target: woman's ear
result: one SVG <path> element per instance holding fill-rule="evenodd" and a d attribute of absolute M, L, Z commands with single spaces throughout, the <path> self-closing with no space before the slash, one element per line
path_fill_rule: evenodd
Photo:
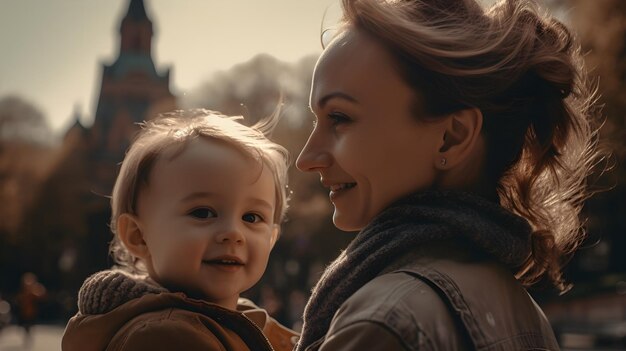
<path fill-rule="evenodd" d="M 443 137 L 442 145 L 439 151 L 439 158 L 436 163 L 436 167 L 441 170 L 446 170 L 454 167 L 457 165 L 469 160 L 477 150 L 477 146 L 481 136 L 483 117 L 482 112 L 476 108 L 468 108 L 456 112 L 450 115 L 448 121 Z"/>
<path fill-rule="evenodd" d="M 142 227 L 139 218 L 133 215 L 126 213 L 119 215 L 117 222 L 117 234 L 124 245 L 131 254 L 142 259 L 146 260 L 151 256 L 147 245 L 144 239 Z"/>

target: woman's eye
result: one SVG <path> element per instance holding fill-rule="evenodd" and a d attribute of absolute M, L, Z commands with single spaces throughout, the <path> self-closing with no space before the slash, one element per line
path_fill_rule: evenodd
<path fill-rule="evenodd" d="M 263 221 L 263 217 L 260 216 L 260 215 L 253 213 L 247 213 L 242 216 L 242 220 L 246 221 L 244 222 L 255 223 Z"/>
<path fill-rule="evenodd" d="M 332 124 L 334 125 L 351 122 L 352 120 L 346 115 L 342 113 L 338 112 L 333 112 L 329 114 L 328 115 L 329 120 L 330 118 Z"/>
<path fill-rule="evenodd" d="M 196 208 L 189 212 L 189 216 L 199 219 L 206 219 L 216 217 L 217 215 L 212 209 L 208 208 Z"/>

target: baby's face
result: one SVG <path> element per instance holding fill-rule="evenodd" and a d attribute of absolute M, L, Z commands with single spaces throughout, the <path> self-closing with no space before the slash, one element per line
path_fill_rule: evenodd
<path fill-rule="evenodd" d="M 199 138 L 189 143 L 182 152 L 172 158 L 173 152 L 165 152 L 156 163 L 150 173 L 148 184 L 140 190 L 137 218 L 149 253 L 144 260 L 153 279 L 173 291 L 182 291 L 193 297 L 204 299 L 234 309 L 240 293 L 250 288 L 260 279 L 267 265 L 269 254 L 277 237 L 278 227 L 273 221 L 275 208 L 275 184 L 270 170 L 233 147 L 223 142 Z"/>

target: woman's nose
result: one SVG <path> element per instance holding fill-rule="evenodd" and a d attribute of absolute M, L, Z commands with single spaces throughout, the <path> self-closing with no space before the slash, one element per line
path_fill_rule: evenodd
<path fill-rule="evenodd" d="M 296 167 L 303 172 L 313 172 L 330 166 L 332 162 L 332 155 L 328 152 L 326 147 L 324 147 L 323 143 L 313 130 L 313 132 L 296 160 Z"/>

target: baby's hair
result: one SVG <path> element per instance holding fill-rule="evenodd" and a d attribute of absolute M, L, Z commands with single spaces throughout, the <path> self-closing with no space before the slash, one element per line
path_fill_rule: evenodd
<path fill-rule="evenodd" d="M 580 47 L 568 29 L 558 20 L 540 13 L 535 2 L 528 0 L 501 1 L 486 12 L 475 0 L 343 0 L 344 15 L 343 28 L 356 28 L 373 37 L 385 46 L 397 61 L 399 72 L 416 92 L 415 115 L 437 118 L 465 108 L 478 108 L 484 116 L 483 131 L 487 147 L 483 180 L 496 190 L 502 205 L 527 219 L 532 228 L 532 253 L 516 275 L 524 285 L 531 285 L 545 276 L 562 291 L 568 289 L 562 277 L 561 267 L 568 255 L 578 247 L 584 235 L 579 215 L 583 202 L 590 195 L 586 179 L 603 156 L 598 150 L 599 110 L 595 108 L 596 96 L 584 70 Z"/>
<path fill-rule="evenodd" d="M 277 112 L 250 127 L 237 122 L 244 118 L 240 116 L 229 117 L 214 111 L 202 109 L 180 110 L 164 114 L 152 120 L 140 124 L 141 130 L 127 152 L 114 186 L 111 198 L 112 213 L 110 227 L 114 237 L 110 245 L 110 252 L 116 263 L 124 269 L 132 273 L 141 274 L 146 273 L 144 265 L 125 248 L 116 232 L 117 220 L 122 213 L 137 214 L 137 198 L 142 187 L 148 184 L 151 170 L 164 151 L 173 147 L 181 152 L 193 139 L 204 138 L 221 141 L 233 146 L 245 154 L 260 162 L 263 167 L 267 167 L 273 175 L 276 188 L 275 200 L 276 205 L 273 222 L 279 225 L 284 220 L 288 205 L 287 173 L 289 158 L 287 150 L 280 145 L 269 140 L 266 135 L 271 133 L 277 122 L 279 113 Z"/>

